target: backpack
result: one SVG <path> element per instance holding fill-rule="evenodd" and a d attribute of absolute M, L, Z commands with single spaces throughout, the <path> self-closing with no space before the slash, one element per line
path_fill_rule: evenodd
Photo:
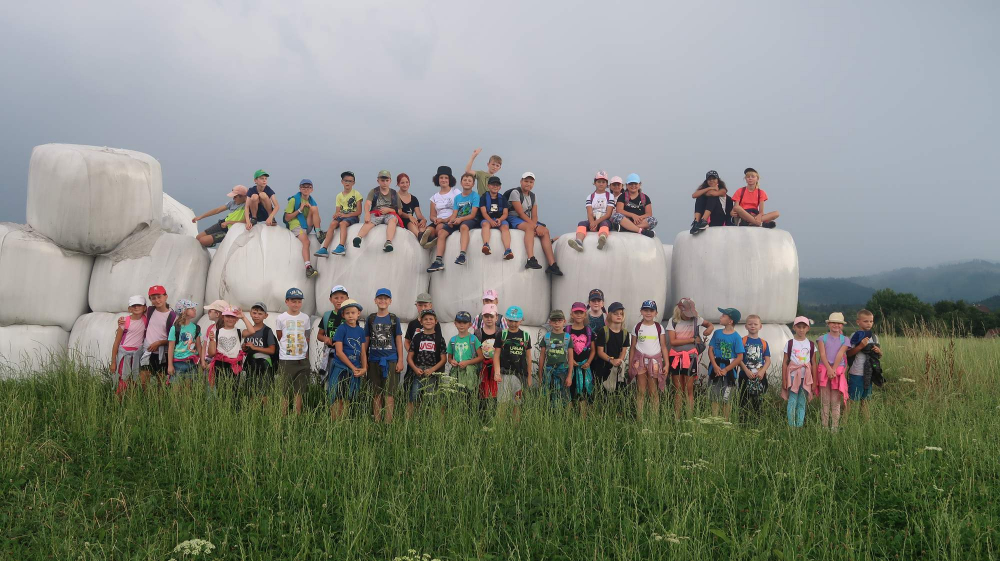
<path fill-rule="evenodd" d="M 166 324 L 166 333 L 170 334 L 169 333 L 170 328 L 176 321 L 176 315 L 175 311 L 171 308 L 168 314 Z M 151 306 L 147 310 L 145 316 L 145 324 L 148 326 L 152 316 L 156 309 Z M 126 320 L 126 327 L 128 324 L 130 319 L 130 315 Z M 124 338 L 124 332 L 123 335 Z"/>
<path fill-rule="evenodd" d="M 505 191 L 502 195 L 503 200 L 505 201 L 508 208 L 512 211 L 514 210 L 511 202 L 510 197 L 511 193 L 517 191 L 523 200 L 524 194 L 523 190 L 519 186 Z M 528 192 L 528 198 L 531 203 L 531 207 L 533 208 L 535 204 L 535 194 L 532 192 Z"/>
<path fill-rule="evenodd" d="M 762 352 L 764 352 L 768 351 L 768 345 L 767 341 L 761 338 L 760 339 L 762 343 Z M 742 339 L 743 345 L 744 343 L 744 348 L 746 348 L 747 342 L 749 337 L 747 336 L 743 336 Z"/>
<path fill-rule="evenodd" d="M 365 325 L 366 335 L 370 340 L 373 334 L 371 330 L 378 313 L 371 313 L 368 317 Z M 392 333 L 394 338 L 396 333 L 399 328 L 399 319 L 394 313 L 390 312 L 389 315 Z M 397 353 L 401 351 L 398 348 Z"/>
<path fill-rule="evenodd" d="M 321 323 L 322 328 L 327 336 L 332 339 L 336 331 L 335 328 L 332 333 L 330 330 L 330 321 L 332 317 L 334 312 L 333 310 L 329 310 L 323 314 L 322 318 Z"/>
<path fill-rule="evenodd" d="M 121 340 L 124 341 L 129 328 L 130 326 L 131 316 L 129 315 L 125 317 L 125 322 L 122 333 Z M 143 320 L 144 326 L 148 324 L 148 317 L 144 315 Z"/>
<path fill-rule="evenodd" d="M 489 208 L 493 202 L 496 202 L 501 212 L 507 205 L 507 200 L 504 194 L 498 193 L 496 201 L 493 201 L 491 194 L 487 192 L 480 198 L 480 207 L 484 209 L 484 216 L 489 216 Z"/>
<path fill-rule="evenodd" d="M 653 322 L 656 327 L 657 335 L 657 339 L 663 334 L 663 328 L 659 322 Z M 634 335 L 637 339 L 639 335 L 639 330 L 643 323 L 641 320 L 636 325 L 634 329 Z M 605 327 L 605 333 L 607 338 L 607 327 Z M 696 340 L 697 338 L 697 331 L 696 333 Z"/>

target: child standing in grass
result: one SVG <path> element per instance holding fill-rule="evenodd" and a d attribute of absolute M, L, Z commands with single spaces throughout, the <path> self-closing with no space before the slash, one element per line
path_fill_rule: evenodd
<path fill-rule="evenodd" d="M 378 312 L 369 314 L 366 324 L 366 354 L 368 358 L 367 371 L 367 380 L 373 391 L 373 416 L 376 422 L 380 422 L 384 419 L 387 424 L 392 422 L 396 395 L 399 385 L 399 375 L 403 368 L 404 360 L 402 354 L 402 332 L 398 317 L 388 310 L 392 300 L 391 291 L 387 288 L 378 288 L 374 300 Z"/>
<path fill-rule="evenodd" d="M 483 361 L 479 381 L 479 409 L 481 415 L 497 403 L 498 382 L 501 380 L 500 371 L 494 368 L 494 358 L 498 340 L 502 333 L 496 322 L 498 314 L 497 304 L 484 304 L 480 315 L 481 325 L 475 331 L 475 335 L 480 342 Z"/>
<path fill-rule="evenodd" d="M 595 191 L 586 198 L 587 219 L 578 223 L 576 237 L 568 242 L 569 246 L 579 252 L 584 251 L 583 242 L 588 232 L 597 232 L 599 235 L 597 247 L 600 251 L 604 248 L 610 231 L 612 215 L 614 214 L 616 201 L 614 196 L 608 190 L 608 174 L 603 171 L 597 171 L 594 180 Z"/>
<path fill-rule="evenodd" d="M 451 375 L 457 379 L 459 384 L 466 389 L 470 397 L 478 386 L 480 365 L 484 361 L 480 342 L 476 336 L 470 332 L 472 317 L 468 311 L 461 311 L 456 314 L 455 321 L 455 326 L 458 331 L 457 335 L 451 337 L 447 347 L 448 361 L 451 367 Z"/>
<path fill-rule="evenodd" d="M 514 418 L 520 418 L 520 405 L 523 389 L 532 386 L 531 353 L 531 340 L 529 334 L 520 329 L 520 325 L 523 319 L 523 312 L 519 306 L 510 306 L 505 314 L 508 324 L 508 329 L 504 330 L 498 342 L 497 351 L 494 356 L 494 371 L 502 374 L 498 390 L 498 402 L 512 402 L 514 406 Z"/>
<path fill-rule="evenodd" d="M 675 390 L 675 419 L 680 420 L 682 407 L 686 396 L 688 417 L 693 416 L 694 400 L 694 385 L 698 372 L 699 356 L 704 349 L 704 338 L 712 334 L 714 327 L 711 323 L 698 315 L 695 304 L 690 298 L 681 298 L 674 309 L 672 317 L 666 327 L 670 342 L 669 361 L 669 369 Z"/>
<path fill-rule="evenodd" d="M 711 369 L 710 376 L 710 397 L 712 404 L 712 416 L 719 416 L 719 403 L 723 404 L 722 408 L 723 416 L 727 421 L 730 417 L 731 407 L 730 398 L 736 385 L 737 369 L 740 365 L 745 351 L 742 339 L 735 331 L 735 324 L 741 319 L 741 313 L 736 308 L 718 308 L 721 314 L 720 323 L 724 328 L 720 331 L 715 331 L 709 345 L 709 356 Z"/>
<path fill-rule="evenodd" d="M 655 321 L 657 306 L 654 300 L 647 300 L 642 303 L 641 310 L 642 320 L 635 325 L 630 356 L 630 377 L 637 379 L 636 408 L 638 417 L 642 418 L 646 394 L 650 395 L 654 414 L 658 414 L 660 401 L 660 393 L 665 387 L 666 372 L 664 366 L 667 353 L 665 336 L 661 325 Z"/>
<path fill-rule="evenodd" d="M 128 383 L 140 375 L 140 362 L 145 350 L 144 343 L 146 327 L 146 320 L 145 313 L 147 308 L 145 298 L 139 295 L 129 297 L 128 306 L 129 315 L 118 326 L 112 352 L 111 371 L 119 376 L 115 395 L 120 395 L 127 389 Z"/>
<path fill-rule="evenodd" d="M 250 397 L 261 396 L 263 402 L 267 404 L 267 394 L 273 382 L 276 367 L 277 339 L 272 329 L 263 323 L 268 316 L 266 305 L 262 302 L 256 302 L 251 309 L 250 315 L 252 322 L 252 329 L 248 328 L 243 334 L 243 345 L 244 351 L 247 355 L 244 365 L 244 372 L 240 379 L 241 392 Z"/>
<path fill-rule="evenodd" d="M 294 287 L 287 290 L 285 300 L 287 311 L 279 315 L 276 321 L 276 333 L 279 344 L 279 374 L 283 389 L 282 413 L 287 412 L 290 397 L 294 400 L 293 406 L 295 414 L 300 414 L 302 410 L 302 401 L 311 371 L 308 355 L 309 334 L 312 328 L 310 316 L 301 312 L 304 295 L 300 289 Z"/>
<path fill-rule="evenodd" d="M 242 371 L 245 354 L 242 347 L 243 343 L 242 330 L 236 328 L 237 323 L 243 313 L 230 307 L 222 312 L 222 326 L 210 333 L 210 340 L 208 354 L 212 358 L 209 364 L 208 379 L 210 386 L 216 385 L 217 381 L 228 377 L 233 383 L 237 383 L 237 378 Z M 245 325 L 251 322 L 244 320 Z"/>
<path fill-rule="evenodd" d="M 446 345 L 442 336 L 434 329 L 438 322 L 435 311 L 431 308 L 420 313 L 421 330 L 414 335 L 411 346 L 411 352 L 407 354 L 408 370 L 408 383 L 409 393 L 406 413 L 408 418 L 412 417 L 414 409 L 421 400 L 422 393 L 433 392 L 438 389 L 446 361 Z"/>
<path fill-rule="evenodd" d="M 601 289 L 595 288 L 590 291 L 589 296 L 589 306 L 587 314 L 587 319 L 592 331 L 596 333 L 605 327 L 606 316 L 604 306 L 604 294 Z"/>
<path fill-rule="evenodd" d="M 865 419 L 869 419 L 869 413 L 867 401 L 870 397 L 872 392 L 872 363 L 882 357 L 882 353 L 877 336 L 873 333 L 874 317 L 873 313 L 865 308 L 857 313 L 856 320 L 858 328 L 851 337 L 849 348 L 846 353 L 849 363 L 848 389 L 850 401 L 858 401 Z M 845 421 L 851 408 L 849 401 L 844 409 L 843 421 Z"/>
<path fill-rule="evenodd" d="M 594 336 L 586 318 L 587 314 L 587 306 L 581 302 L 575 302 L 571 309 L 571 324 L 567 330 L 570 342 L 571 352 L 567 353 L 569 372 L 565 379 L 565 384 L 570 390 L 572 400 L 579 404 L 581 417 L 586 418 L 588 401 L 593 398 L 593 374 L 591 368 L 595 355 Z"/>
<path fill-rule="evenodd" d="M 846 377 L 847 367 L 846 354 L 849 342 L 843 334 L 843 327 L 846 323 L 842 312 L 833 312 L 826 321 L 829 331 L 816 341 L 816 346 L 819 352 L 819 360 L 816 379 L 821 399 L 821 423 L 824 428 L 829 428 L 834 432 L 838 431 L 841 412 L 841 403 L 846 403 L 848 396 L 848 386 Z"/>
<path fill-rule="evenodd" d="M 787 400 L 787 415 L 789 425 L 793 427 L 803 427 L 807 401 L 813 397 L 813 372 L 816 367 L 815 345 L 806 338 L 812 321 L 804 316 L 797 316 L 793 324 L 794 338 L 789 341 L 785 349 L 783 360 L 783 374 L 782 397 Z"/>
<path fill-rule="evenodd" d="M 360 390 L 362 378 L 365 374 L 365 366 L 367 359 L 364 346 L 366 341 L 365 329 L 358 324 L 363 308 L 355 299 L 344 299 L 341 304 L 339 315 L 344 319 L 333 335 L 334 354 L 330 358 L 327 381 L 327 390 L 330 402 L 331 419 L 336 420 L 342 417 L 344 413 L 345 403 L 353 400 Z"/>
<path fill-rule="evenodd" d="M 144 345 L 146 350 L 143 356 L 143 367 L 140 373 L 140 379 L 143 389 L 152 375 L 160 377 L 166 375 L 168 342 L 167 338 L 169 330 L 176 320 L 176 315 L 168 303 L 166 289 L 161 285 L 153 285 L 147 293 L 152 306 L 146 308 L 146 325 Z M 124 324 L 126 318 L 119 318 L 119 328 Z"/>
<path fill-rule="evenodd" d="M 630 341 L 629 334 L 624 329 L 625 315 L 624 306 L 619 302 L 613 302 L 608 309 L 607 323 L 595 332 L 596 358 L 594 364 L 595 381 L 599 380 L 607 392 L 617 392 L 625 383 L 624 371 L 627 367 L 626 358 Z"/>
<path fill-rule="evenodd" d="M 197 305 L 188 299 L 181 299 L 175 305 L 176 319 L 168 334 L 168 353 L 167 380 L 168 384 L 186 379 L 190 383 L 198 366 L 199 359 L 201 355 L 200 328 L 194 321 Z"/>
<path fill-rule="evenodd" d="M 207 354 L 209 343 L 209 337 L 210 333 L 217 329 L 222 312 L 230 306 L 226 300 L 214 300 L 211 304 L 204 306 L 204 310 L 210 322 L 206 329 L 203 331 L 201 345 L 202 349 L 201 368 L 207 371 L 209 358 Z"/>
<path fill-rule="evenodd" d="M 744 355 L 739 368 L 740 404 L 741 410 L 750 412 L 756 416 L 760 413 L 762 402 L 768 386 L 767 373 L 771 363 L 769 347 L 767 341 L 760 338 L 759 333 L 762 325 L 759 315 L 751 314 L 746 319 L 745 325 L 748 335 L 743 337 Z"/>
<path fill-rule="evenodd" d="M 542 377 L 542 387 L 549 392 L 553 405 L 560 405 L 569 400 L 569 393 L 565 382 L 570 375 L 567 357 L 568 338 L 565 329 L 566 325 L 564 311 L 557 309 L 550 312 L 549 321 L 550 331 L 543 336 L 539 342 L 539 371 Z"/>

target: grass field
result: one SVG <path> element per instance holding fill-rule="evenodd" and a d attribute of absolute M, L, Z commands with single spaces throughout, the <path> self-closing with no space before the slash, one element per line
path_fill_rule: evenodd
<path fill-rule="evenodd" d="M 744 426 L 709 421 L 703 408 L 694 420 L 675 423 L 670 412 L 640 424 L 616 405 L 594 412 L 586 421 L 536 402 L 527 404 L 520 423 L 498 419 L 486 425 L 464 410 L 427 407 L 416 420 L 377 427 L 359 410 L 351 420 L 332 423 L 315 391 L 309 415 L 285 418 L 274 408 L 242 405 L 203 393 L 138 392 L 117 403 L 109 383 L 65 365 L 38 379 L 0 382 L 0 530 L 0 557 L 19 560 L 188 559 L 174 546 L 191 539 L 208 540 L 215 548 L 197 559 L 386 559 L 425 554 L 442 559 L 986 559 L 1000 557 L 1000 390 L 1000 346 L 994 341 L 885 337 L 887 383 L 872 399 L 870 421 L 854 414 L 838 435 L 818 429 L 818 400 L 811 401 L 804 429 L 787 428 L 780 399 L 772 395 L 764 419 Z"/>

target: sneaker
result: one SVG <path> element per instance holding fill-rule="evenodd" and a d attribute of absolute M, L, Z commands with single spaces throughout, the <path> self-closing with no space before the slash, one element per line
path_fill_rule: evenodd
<path fill-rule="evenodd" d="M 312 278 L 318 275 L 319 274 L 317 270 L 310 265 L 309 265 L 307 266 L 306 267 L 306 274 L 307 278 Z"/>
<path fill-rule="evenodd" d="M 525 268 L 528 269 L 542 269 L 542 266 L 540 265 L 535 257 L 531 257 L 526 261 Z"/>
<path fill-rule="evenodd" d="M 438 258 L 425 270 L 429 273 L 437 272 L 444 270 L 443 259 Z"/>
<path fill-rule="evenodd" d="M 709 223 L 703 220 L 702 220 L 692 222 L 692 226 L 690 232 L 692 235 L 696 235 L 702 232 L 709 227 Z"/>
<path fill-rule="evenodd" d="M 466 253 L 462 252 L 455 261 L 455 264 L 460 265 L 466 265 L 467 261 Z"/>
<path fill-rule="evenodd" d="M 643 235 L 650 238 L 653 238 L 655 234 L 652 230 L 647 229 L 643 229 L 639 232 Z"/>
<path fill-rule="evenodd" d="M 599 235 L 597 247 L 599 250 L 603 250 L 606 244 L 608 238 L 607 234 L 603 234 Z"/>
<path fill-rule="evenodd" d="M 346 249 L 344 245 L 340 244 L 338 244 L 338 246 L 333 250 L 332 254 L 336 256 L 344 256 L 346 252 Z"/>
<path fill-rule="evenodd" d="M 317 237 L 317 241 L 321 244 L 323 244 L 325 240 L 327 233 L 327 232 L 317 229 L 316 232 Z"/>
<path fill-rule="evenodd" d="M 698 221 L 692 221 L 691 226 L 689 233 L 692 235 L 698 234 L 699 230 L 698 225 Z"/>
<path fill-rule="evenodd" d="M 504 260 L 511 260 L 514 258 L 514 254 L 510 248 L 506 248 L 504 252 L 503 257 Z"/>
<path fill-rule="evenodd" d="M 584 250 L 582 243 L 578 240 L 574 238 L 569 241 L 568 244 L 569 246 L 579 252 L 583 252 Z"/>
<path fill-rule="evenodd" d="M 773 221 L 765 221 L 767 222 L 763 222 L 762 227 L 770 229 L 772 229 L 776 227 L 776 223 Z"/>
<path fill-rule="evenodd" d="M 352 242 L 354 247 L 356 248 L 360 248 L 362 240 L 362 238 L 360 237 L 355 237 Z"/>
<path fill-rule="evenodd" d="M 322 246 L 319 250 L 314 253 L 315 256 L 320 257 L 328 257 L 329 255 L 328 249 Z"/>
<path fill-rule="evenodd" d="M 384 244 L 383 249 L 384 252 L 392 252 L 394 248 L 393 247 L 391 241 L 387 240 Z"/>
<path fill-rule="evenodd" d="M 426 244 L 428 243 L 432 236 L 433 232 L 433 228 L 428 228 L 424 230 L 419 239 L 421 246 L 427 248 Z"/>
<path fill-rule="evenodd" d="M 558 276 L 563 276 L 563 272 L 560 269 L 557 264 L 553 263 L 546 268 L 545 272 L 548 274 Z"/>
<path fill-rule="evenodd" d="M 485 255 L 490 255 L 491 251 L 490 247 L 488 243 L 484 243 L 482 247 L 482 253 Z"/>

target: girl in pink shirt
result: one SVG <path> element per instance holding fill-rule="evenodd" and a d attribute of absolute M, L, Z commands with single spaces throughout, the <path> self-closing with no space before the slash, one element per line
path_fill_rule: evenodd
<path fill-rule="evenodd" d="M 129 315 L 118 327 L 112 353 L 111 371 L 118 374 L 118 382 L 116 394 L 120 396 L 125 390 L 130 380 L 140 373 L 140 361 L 145 349 L 144 344 L 146 332 L 146 320 L 145 313 L 147 308 L 145 298 L 140 295 L 129 297 L 128 307 Z"/>

